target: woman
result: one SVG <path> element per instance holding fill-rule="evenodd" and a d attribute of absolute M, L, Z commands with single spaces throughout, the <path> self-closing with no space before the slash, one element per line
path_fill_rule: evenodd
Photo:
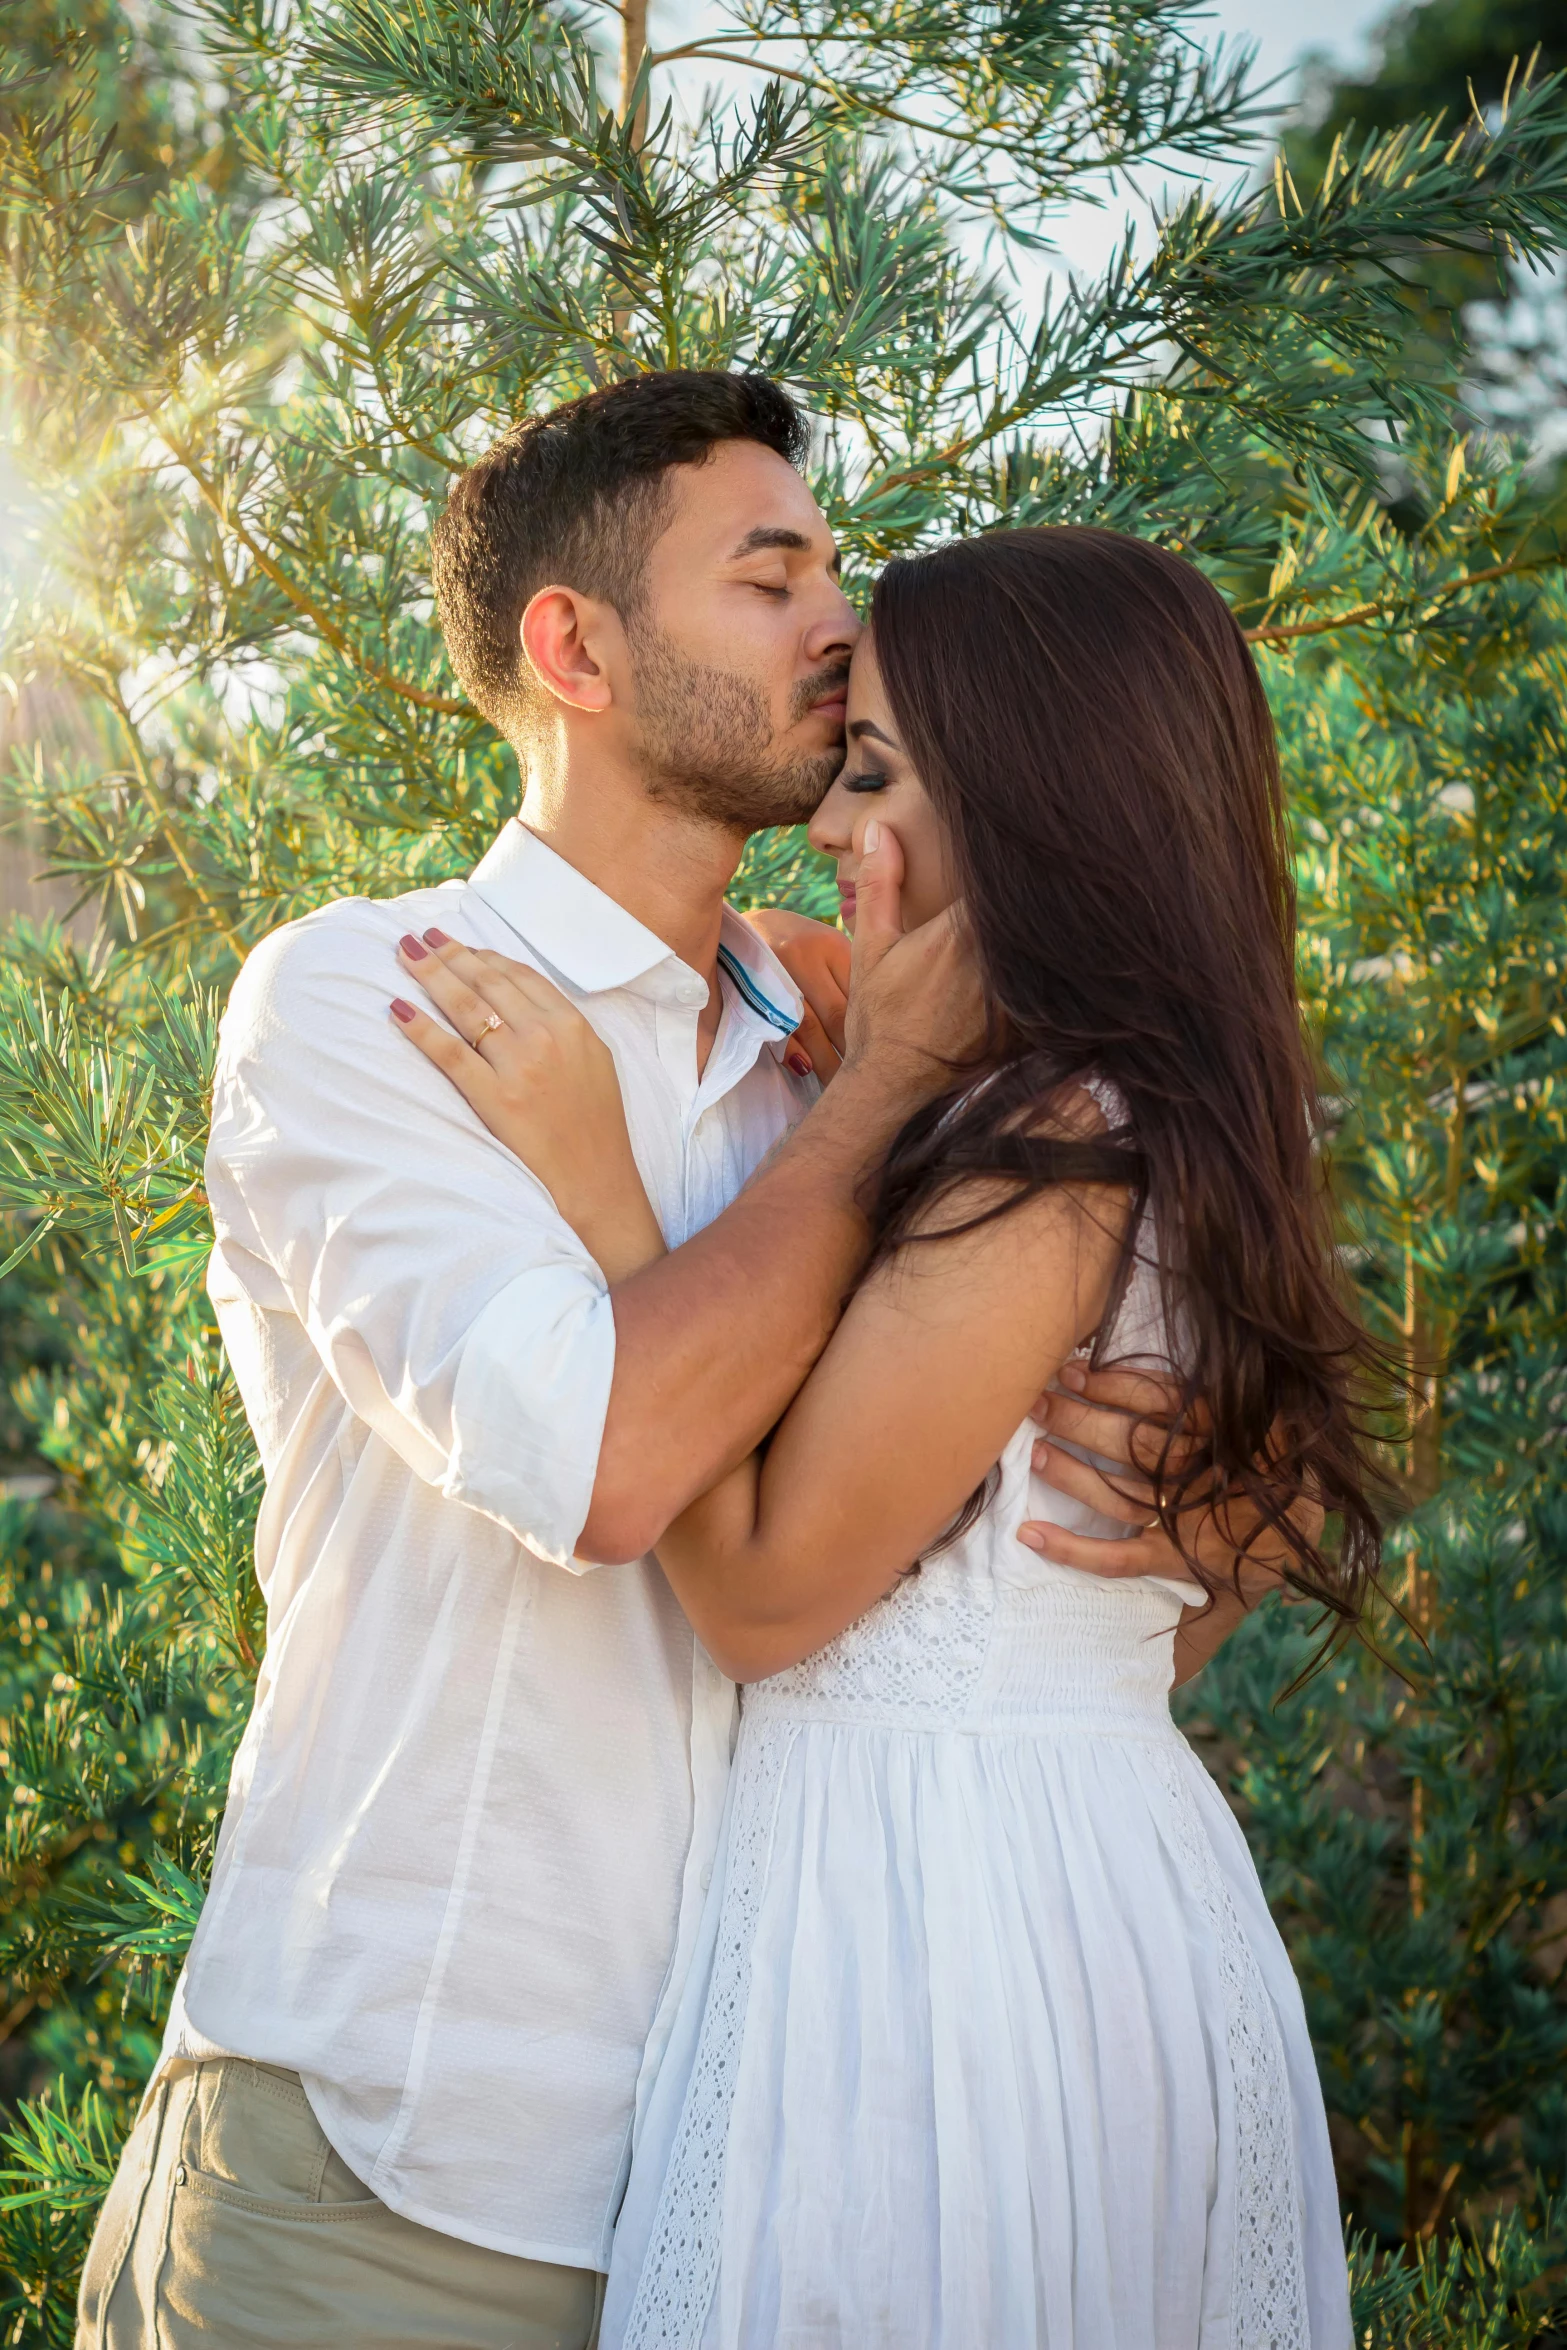
<path fill-rule="evenodd" d="M 1008 1528 L 1072 1510 L 1031 1479 L 1030 1401 L 1073 1355 L 1176 1368 L 1191 1406 L 1143 1488 L 1078 1488 L 1173 1526 L 1213 1486 L 1249 1486 L 1293 1548 L 1287 1580 L 1345 1619 L 1356 1614 L 1378 1541 L 1356 1443 L 1352 1389 L 1366 1346 L 1338 1297 L 1310 1148 L 1309 1074 L 1293 990 L 1292 911 L 1272 728 L 1250 655 L 1223 602 L 1193 568 L 1136 539 L 1063 527 L 983 537 L 889 567 L 852 669 L 846 765 L 811 826 L 851 905 L 859 858 L 891 837 L 901 851 L 906 923 L 958 904 L 994 1016 L 989 1052 L 898 1136 L 881 1175 L 873 1266 L 772 1441 L 671 1526 L 658 1554 L 698 1633 L 737 1580 L 767 1598 L 717 1659 L 747 1684 L 722 1848 L 688 1988 L 639 2136 L 608 2289 L 603 2343 L 884 2350 L 1348 2350 L 1346 2277 L 1325 2119 L 1298 1992 L 1239 1830 L 1168 1714 L 1174 1639 L 1194 1584 L 1092 1581 L 1017 1548 Z M 663 1249 L 625 1141 L 612 1065 L 585 1028 L 571 1121 L 594 1120 L 622 1195 L 578 1226 L 612 1280 Z M 1282 1513 L 1314 1486 L 1342 1529 L 1330 1558 Z M 561 1103 L 508 1140 L 548 1184 Z"/>

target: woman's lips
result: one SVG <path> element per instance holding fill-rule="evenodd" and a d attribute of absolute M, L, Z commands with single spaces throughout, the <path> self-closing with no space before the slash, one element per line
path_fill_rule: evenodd
<path fill-rule="evenodd" d="M 853 920 L 856 904 L 856 886 L 851 883 L 840 882 L 837 886 L 840 903 L 840 917 L 846 922 Z"/>

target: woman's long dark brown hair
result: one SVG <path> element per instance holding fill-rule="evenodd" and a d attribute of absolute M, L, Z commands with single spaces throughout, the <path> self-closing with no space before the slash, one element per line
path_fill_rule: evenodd
<path fill-rule="evenodd" d="M 996 1074 L 976 1088 L 970 1072 L 900 1132 L 882 1171 L 875 1221 L 881 1250 L 908 1240 L 936 1202 L 978 1175 L 1010 1179 L 1009 1207 L 1052 1183 L 1114 1179 L 1151 1206 L 1162 1243 L 1166 1326 L 1179 1332 L 1184 1403 L 1155 1481 L 1165 1524 L 1214 1487 L 1246 1493 L 1290 1547 L 1289 1581 L 1342 1618 L 1358 1615 L 1380 1551 L 1357 1400 L 1375 1354 L 1339 1282 L 1312 1129 L 1314 1086 L 1295 993 L 1293 891 L 1272 718 L 1250 651 L 1222 597 L 1195 568 L 1157 545 L 1095 527 L 1046 527 L 985 535 L 889 564 L 876 587 L 871 623 L 880 671 L 906 750 L 942 822 L 996 1029 Z M 1128 1124 L 1096 1144 L 1050 1139 L 1051 1105 L 1090 1075 L 1109 1080 L 1126 1103 Z M 1338 1529 L 1330 1554 L 1287 1516 L 1301 1493 L 1315 1494 Z M 1177 1466 L 1175 1434 L 1197 1448 Z"/>

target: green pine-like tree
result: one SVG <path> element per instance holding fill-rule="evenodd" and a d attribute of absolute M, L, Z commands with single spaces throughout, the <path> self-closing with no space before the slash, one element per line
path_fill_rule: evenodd
<path fill-rule="evenodd" d="M 1415 118 L 1446 112 L 1452 117 L 1498 105 L 1521 68 L 1536 60 L 1537 70 L 1558 71 L 1567 63 L 1567 23 L 1558 0 L 1405 0 L 1387 10 L 1372 35 L 1373 62 L 1367 72 L 1344 72 L 1326 52 L 1315 52 L 1309 61 L 1302 124 L 1289 137 L 1290 159 L 1298 174 L 1315 178 L 1340 133 L 1386 130 Z"/>
<path fill-rule="evenodd" d="M 1543 255 L 1567 234 L 1567 105 L 1554 85 L 1516 86 L 1504 120 L 1374 137 L 1303 193 L 1280 171 L 1222 203 L 1195 192 L 1090 282 L 1049 273 L 1043 247 L 1065 203 L 1156 157 L 1204 166 L 1260 151 L 1243 61 L 1195 45 L 1187 0 L 739 1 L 661 54 L 659 14 L 500 0 L 206 0 L 198 65 L 231 166 L 192 139 L 150 175 L 103 138 L 111 101 L 88 40 L 39 60 L 0 23 L 0 394 L 16 503 L 0 671 L 69 692 L 93 749 L 18 761 L 10 785 L 103 930 L 93 953 L 57 932 L 12 931 L 0 957 L 0 1165 L 9 1446 L 57 1480 L 49 1499 L 0 1505 L 0 1757 L 9 1795 L 0 1947 L 15 2123 L 0 2219 L 16 2341 L 68 2342 L 74 2273 L 193 1921 L 264 1631 L 248 1559 L 258 1471 L 199 1281 L 207 1236 L 200 1161 L 216 1012 L 240 958 L 267 929 L 334 894 L 395 891 L 471 864 L 519 794 L 512 755 L 456 695 L 431 618 L 426 535 L 452 475 L 514 418 L 637 368 L 755 364 L 794 386 L 817 419 L 816 486 L 860 580 L 891 552 L 955 531 L 1082 517 L 1153 534 L 1205 564 L 1279 659 L 1304 814 L 1337 823 L 1336 780 L 1361 635 L 1462 731 L 1459 645 L 1557 560 L 1555 518 L 1526 479 L 1456 457 L 1459 384 L 1404 365 L 1407 254 Z M 1339 1985 L 1318 2021 L 1338 2103 L 1365 2140 L 1402 2128 L 1422 2040 L 1397 2061 L 1364 2051 L 1416 1962 L 1356 1988 L 1353 1936 L 1321 1941 L 1308 1897 L 1282 1881 L 1299 1812 L 1274 1815 L 1242 1789 L 1303 1959 Z M 1525 2216 L 1407 2264 L 1363 2263 L 1360 2301 L 1378 2340 L 1515 2341 L 1540 2242 Z M 1345 1009 L 1342 1159 L 1372 1298 L 1398 1285 L 1372 1168 L 1425 1079 L 1382 1065 Z M 1473 2109 L 1526 2148 L 1428 2194 L 1444 2160 L 1437 2074 L 1416 2113 L 1415 2236 L 1515 2181 L 1550 2118 L 1494 2060 Z M 1484 1311 L 1549 1347 L 1545 1242 L 1516 1275 L 1417 1326 L 1465 1342 Z M 1419 1754 L 1424 1914 L 1449 1928 L 1450 1836 L 1437 1739 L 1456 1697 Z M 1307 951 L 1354 968 L 1381 955 L 1365 898 L 1321 889 Z M 739 892 L 810 900 L 820 881 L 798 841 L 756 843 Z M 1243 1675 L 1295 1635 L 1260 1619 L 1212 1707 L 1261 1758 Z M 1367 1920 L 1398 1907 L 1398 1787 L 1363 1858 Z M 1369 2223 L 1398 2233 L 1397 2149 L 1346 2173 Z M 1442 1500 L 1412 1472 L 1411 1591 L 1433 1569 Z M 1351 1660 L 1340 1707 L 1401 1703 L 1380 1666 Z M 1283 1774 L 1309 1775 L 1314 1727 L 1283 1735 L 1256 1697 Z M 1435 465 L 1441 495 L 1411 523 L 1399 469 Z M 1512 1951 L 1540 1896 L 1526 1889 L 1491 1944 Z M 1471 2073 L 1469 2021 L 1444 2024 Z M 1500 1732 L 1467 1771 L 1499 1769 Z M 719 67 L 739 97 L 700 93 Z"/>
<path fill-rule="evenodd" d="M 1411 1426 L 1390 1463 L 1398 1491 L 1378 1649 L 1345 1648 L 1324 1672 L 1275 1705 L 1309 1650 L 1307 1628 L 1285 1610 L 1255 1618 L 1190 1696 L 1189 1711 L 1245 1821 L 1306 1993 L 1346 2193 L 1378 2235 L 1416 2246 L 1514 2204 L 1530 2216 L 1542 2272 L 1563 2255 L 1560 2197 L 1567 2178 L 1567 1816 L 1567 954 L 1561 875 L 1567 854 L 1567 600 L 1557 580 L 1505 583 L 1418 644 L 1401 632 L 1359 634 L 1269 659 L 1298 844 L 1305 990 L 1321 1037 L 1335 1121 L 1327 1141 L 1350 1254 L 1380 1337 L 1414 1374 Z"/>
<path fill-rule="evenodd" d="M 1371 30 L 1369 69 L 1348 72 L 1325 50 L 1310 51 L 1305 61 L 1302 98 L 1282 145 L 1286 163 L 1300 187 L 1317 185 L 1341 142 L 1352 150 L 1367 135 L 1419 117 L 1439 117 L 1450 126 L 1504 106 L 1521 71 L 1554 72 L 1567 63 L 1567 17 L 1558 0 L 1398 0 Z M 1409 330 L 1407 364 L 1443 369 L 1454 365 L 1455 346 L 1465 346 L 1475 412 L 1522 434 L 1553 424 L 1561 403 L 1564 355 L 1559 265 L 1547 273 L 1514 267 L 1500 296 L 1492 272 L 1471 255 L 1430 252 L 1406 256 L 1401 266 L 1408 290 Z"/>

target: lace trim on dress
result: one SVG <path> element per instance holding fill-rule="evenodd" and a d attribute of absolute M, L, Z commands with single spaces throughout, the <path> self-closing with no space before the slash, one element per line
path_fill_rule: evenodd
<path fill-rule="evenodd" d="M 915 1717 L 920 1727 L 937 1727 L 960 1719 L 984 1668 L 995 1602 L 995 1585 L 954 1563 L 936 1559 L 903 1581 L 820 1652 L 747 1691 L 744 1705 L 754 1714 L 770 1712 L 775 1704 L 815 1700 L 866 1706 Z"/>
<path fill-rule="evenodd" d="M 624 2350 L 697 2350 L 718 2274 L 725 2154 L 748 2001 L 752 1951 L 784 1769 L 795 1726 L 771 1721 L 744 1736 L 737 1762 L 725 1886 L 708 1993 L 695 2060 L 624 2339 Z"/>
<path fill-rule="evenodd" d="M 1154 1762 L 1170 1797 L 1176 1842 L 1188 1882 L 1214 1928 L 1226 2008 L 1228 2049 L 1234 2089 L 1236 2146 L 1235 2273 L 1233 2350 L 1311 2350 L 1302 2225 L 1303 2204 L 1294 2137 L 1292 2100 L 1278 2018 L 1184 1775 L 1187 1757 L 1160 1752 Z"/>

